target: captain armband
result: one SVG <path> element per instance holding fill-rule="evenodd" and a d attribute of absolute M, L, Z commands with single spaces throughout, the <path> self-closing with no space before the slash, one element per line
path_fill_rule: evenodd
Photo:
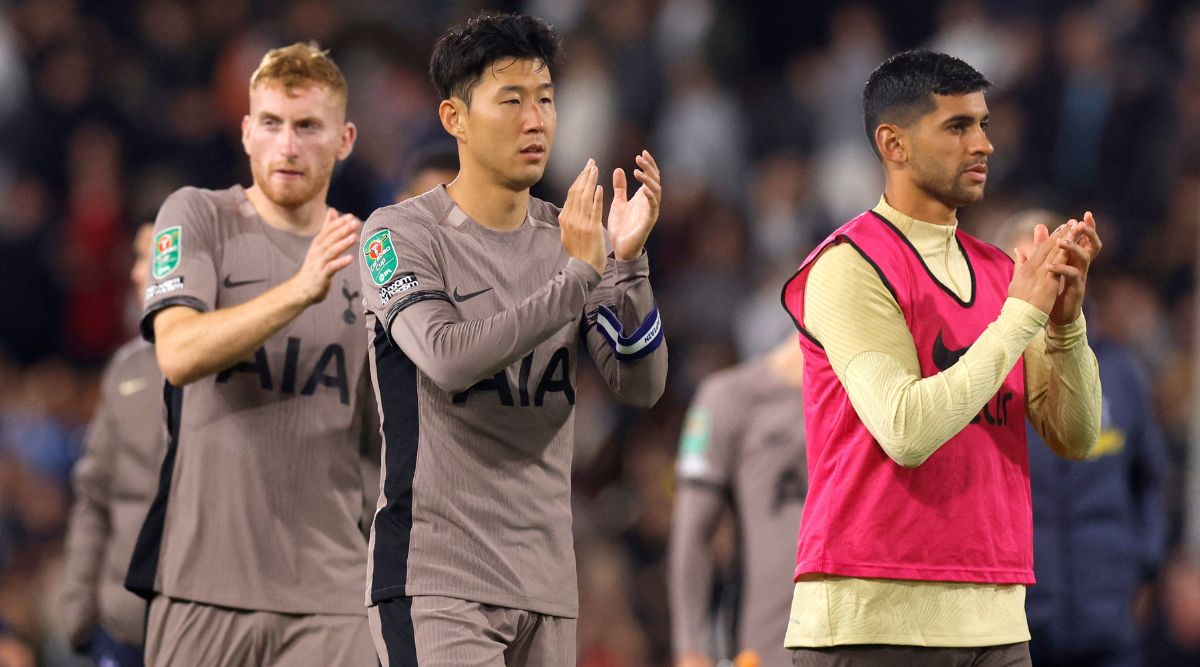
<path fill-rule="evenodd" d="M 664 335 L 659 310 L 656 305 L 637 329 L 629 335 L 624 335 L 623 327 L 618 317 L 607 306 L 599 305 L 596 312 L 596 326 L 606 341 L 613 349 L 618 360 L 625 362 L 637 360 L 654 352 L 663 343 Z"/>

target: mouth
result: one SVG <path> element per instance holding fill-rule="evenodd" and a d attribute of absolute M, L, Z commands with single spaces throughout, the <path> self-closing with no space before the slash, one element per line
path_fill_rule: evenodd
<path fill-rule="evenodd" d="M 302 178 L 304 174 L 303 170 L 281 168 L 273 170 L 273 175 L 289 180 Z"/>
<path fill-rule="evenodd" d="M 972 166 L 963 172 L 968 176 L 968 178 L 976 182 L 982 183 L 986 181 L 988 170 L 986 163 Z"/>
<path fill-rule="evenodd" d="M 539 143 L 535 143 L 521 149 L 518 153 L 530 161 L 539 161 L 543 159 L 547 153 L 544 145 Z"/>

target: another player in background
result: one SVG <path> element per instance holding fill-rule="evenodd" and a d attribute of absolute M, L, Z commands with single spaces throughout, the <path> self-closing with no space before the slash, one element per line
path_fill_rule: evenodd
<path fill-rule="evenodd" d="M 437 150 L 423 153 L 414 161 L 406 187 L 395 196 L 396 203 L 421 195 L 438 186 L 452 183 L 459 171 L 459 158 L 456 150 Z"/>
<path fill-rule="evenodd" d="M 677 466 L 677 485 L 669 553 L 669 576 L 675 667 L 709 667 L 715 663 L 710 647 L 713 567 L 710 542 L 726 509 L 734 510 L 739 553 L 736 563 L 740 580 L 735 640 L 741 663 L 755 660 L 764 667 L 782 667 L 791 663 L 790 652 L 782 645 L 790 603 L 795 531 L 800 519 L 806 488 L 802 383 L 803 357 L 794 334 L 768 354 L 712 375 L 700 385 L 686 419 Z"/>
<path fill-rule="evenodd" d="M 800 528 L 793 604 L 786 638 L 796 665 L 1029 664 L 1025 586 L 1033 583 L 1032 523 L 1025 416 L 1060 457 L 1083 458 L 1092 450 L 1100 430 L 1101 397 L 1096 358 L 1088 346 L 1082 308 L 1088 268 L 1101 247 L 1090 212 L 1055 229 L 1037 228 L 1034 251 L 1012 262 L 1002 251 L 957 230 L 957 209 L 982 199 L 992 145 L 987 136 L 986 78 L 964 62 L 939 52 L 909 51 L 891 57 L 872 73 L 864 90 L 865 130 L 885 170 L 885 192 L 875 207 L 839 228 L 808 257 L 784 289 L 784 303 L 803 335 L 809 488 Z"/>
<path fill-rule="evenodd" d="M 578 600 L 570 502 L 576 372 L 582 348 L 590 354 L 617 400 L 637 406 L 652 406 L 665 388 L 667 355 L 643 246 L 657 218 L 661 193 L 658 167 L 647 151 L 636 157 L 639 191 L 628 199 L 625 172 L 616 169 L 606 248 L 598 167 L 590 160 L 570 190 L 563 209 L 530 197 L 529 188 L 541 179 L 553 143 L 556 121 L 552 70 L 560 49 L 558 35 L 539 18 L 486 12 L 446 32 L 431 56 L 431 75 L 442 99 L 438 112 L 445 130 L 456 139 L 462 168 L 453 183 L 374 213 L 363 230 L 361 279 L 372 333 L 371 358 L 384 432 L 384 486 L 372 532 L 368 594 L 373 635 L 383 665 L 574 665 Z"/>
<path fill-rule="evenodd" d="M 1094 667 L 1135 667 L 1141 664 L 1140 626 L 1148 620 L 1150 589 L 1165 558 L 1168 527 L 1166 501 L 1168 451 L 1155 415 L 1147 373 L 1130 351 L 1105 336 L 1092 336 L 1091 346 L 1097 357 L 1103 388 L 1102 430 L 1093 452 L 1086 461 L 1066 461 L 1052 455 L 1034 428 L 1028 428 L 1034 532 L 1034 569 L 1038 584 L 1028 591 L 1026 607 L 1031 633 L 1030 650 L 1034 664 L 1040 667 L 1087 665 Z M 1059 218 L 1049 211 L 1033 210 L 1016 215 L 992 237 L 1004 251 L 1031 253 L 1035 226 L 1057 224 Z"/>
<path fill-rule="evenodd" d="M 170 441 L 157 496 L 141 530 L 125 585 L 151 600 L 145 657 L 149 665 L 372 665 L 375 661 L 360 593 L 365 572 L 364 495 L 379 492 L 368 458 L 378 456 L 377 412 L 369 393 L 359 294 L 351 254 L 361 222 L 325 206 L 333 165 L 351 152 L 357 132 L 346 119 L 346 83 L 336 64 L 312 44 L 296 44 L 268 52 L 250 80 L 250 110 L 243 122 L 243 145 L 250 159 L 254 186 L 212 191 L 186 187 L 170 196 L 159 211 L 142 331 L 155 345 L 159 364 L 167 380 L 165 395 Z"/>
<path fill-rule="evenodd" d="M 65 545 L 63 600 L 65 630 L 72 647 L 105 667 L 133 667 L 142 665 L 146 602 L 123 587 L 138 532 L 154 497 L 168 437 L 162 415 L 163 376 L 159 370 L 152 345 L 139 336 L 118 349 L 102 376 L 100 405 L 87 431 L 84 454 L 73 470 L 75 499 Z M 133 246 L 135 260 L 130 275 L 139 307 L 143 300 L 148 274 L 153 225 L 147 224 L 138 229 Z"/>

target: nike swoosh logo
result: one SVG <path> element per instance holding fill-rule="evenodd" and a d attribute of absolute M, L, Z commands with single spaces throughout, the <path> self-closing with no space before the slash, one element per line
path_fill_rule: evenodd
<path fill-rule="evenodd" d="M 127 397 L 140 391 L 147 386 L 147 381 L 143 378 L 134 378 L 120 382 L 117 388 L 119 396 Z"/>
<path fill-rule="evenodd" d="M 259 283 L 266 282 L 266 279 L 249 280 L 239 281 L 233 281 L 228 274 L 224 279 L 223 286 L 228 289 Z"/>
<path fill-rule="evenodd" d="M 466 294 L 459 294 L 457 287 L 454 287 L 453 297 L 456 302 L 463 302 L 492 290 L 493 288 L 491 287 L 478 291 Z"/>
<path fill-rule="evenodd" d="M 932 360 L 935 366 L 940 371 L 945 371 L 955 364 L 969 349 L 970 346 L 957 349 L 949 349 L 944 344 L 941 330 L 940 329 L 932 347 Z"/>

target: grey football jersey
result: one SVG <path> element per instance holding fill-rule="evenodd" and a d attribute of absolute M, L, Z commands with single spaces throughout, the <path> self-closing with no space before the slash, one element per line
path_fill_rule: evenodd
<path fill-rule="evenodd" d="M 710 492 L 691 495 L 681 488 L 680 503 L 708 504 L 715 493 L 725 502 L 713 504 L 707 513 L 677 506 L 676 522 L 693 521 L 699 525 L 714 519 L 721 506 L 732 505 L 738 529 L 741 590 L 737 628 L 738 648 L 758 651 L 764 666 L 791 664 L 783 645 L 791 601 L 797 535 L 807 483 L 802 390 L 788 383 L 761 358 L 712 375 L 700 386 L 686 420 L 676 472 L 682 487 L 703 487 Z M 673 540 L 684 540 L 671 546 L 672 611 L 676 649 L 703 651 L 708 646 L 704 631 L 709 589 L 691 580 L 707 558 L 696 552 L 706 548 L 706 538 L 696 526 L 677 526 Z"/>
<path fill-rule="evenodd" d="M 356 276 L 352 265 L 334 277 L 327 299 L 308 308 L 269 339 L 252 356 L 227 369 L 179 388 L 166 385 L 167 423 L 171 439 L 156 498 L 140 534 L 126 584 L 134 591 L 229 607 L 289 613 L 365 614 L 359 595 L 366 564 L 365 539 L 361 529 L 365 471 L 360 464 L 360 452 L 370 446 L 369 391 L 365 374 L 366 353 Z M 218 192 L 185 187 L 166 200 L 155 223 L 154 253 L 142 325 L 143 334 L 152 341 L 154 316 L 165 308 L 180 305 L 204 311 L 241 305 L 296 274 L 312 239 L 272 227 L 262 220 L 240 186 Z"/>
<path fill-rule="evenodd" d="M 603 277 L 583 261 L 569 257 L 562 246 L 556 206 L 532 198 L 523 226 L 510 232 L 493 231 L 472 221 L 441 186 L 417 198 L 376 211 L 364 227 L 360 267 L 372 341 L 370 357 L 384 431 L 383 485 L 372 533 L 368 604 L 399 596 L 437 595 L 566 617 L 577 615 L 577 587 L 571 527 L 570 487 L 576 371 L 581 344 L 590 353 L 618 400 L 638 405 L 651 405 L 664 388 L 667 360 L 661 325 L 650 286 L 646 256 L 626 262 L 610 259 Z"/>
<path fill-rule="evenodd" d="M 139 338 L 122 346 L 114 355 L 102 379 L 100 406 L 88 429 L 84 454 L 73 470 L 75 497 L 66 543 L 63 582 L 63 605 L 68 635 L 73 645 L 80 646 L 90 638 L 98 624 L 120 642 L 139 646 L 143 641 L 146 603 L 122 586 L 138 532 L 157 489 L 158 475 L 168 442 L 163 412 L 163 380 L 152 345 Z"/>

